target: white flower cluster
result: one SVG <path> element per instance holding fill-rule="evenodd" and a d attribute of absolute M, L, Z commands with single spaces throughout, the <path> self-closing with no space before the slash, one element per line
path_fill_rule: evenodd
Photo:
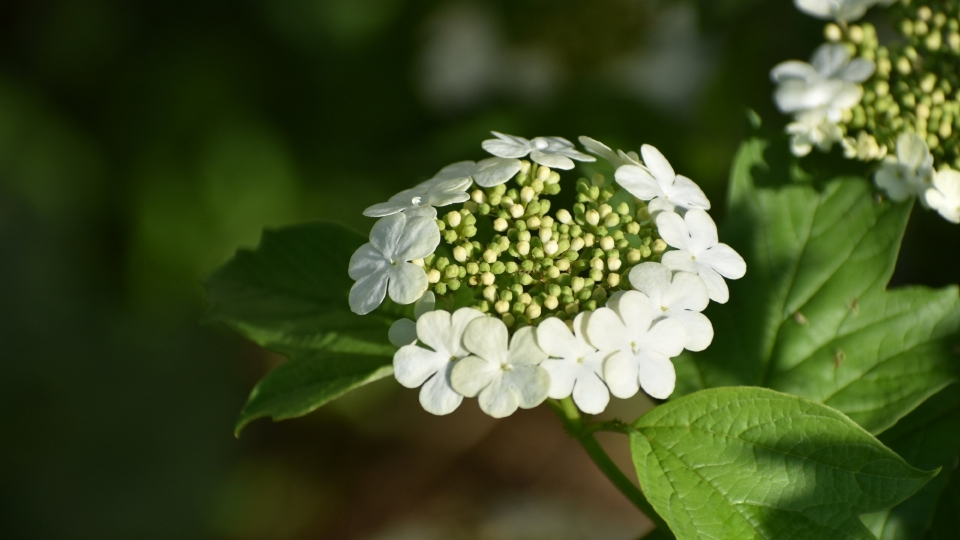
<path fill-rule="evenodd" d="M 898 0 L 794 0 L 798 9 L 812 16 L 822 19 L 833 19 L 839 22 L 852 22 L 862 17 L 871 6 L 878 5 L 889 6 Z"/>
<path fill-rule="evenodd" d="M 874 176 L 874 180 L 877 186 L 885 191 L 891 200 L 901 202 L 917 196 L 925 207 L 935 210 L 944 218 L 953 223 L 960 223 L 960 172 L 945 167 L 938 171 L 934 171 L 933 158 L 926 142 L 919 136 L 914 133 L 903 133 L 897 139 L 896 157 L 888 156 Z"/>
<path fill-rule="evenodd" d="M 587 151 L 607 159 L 614 166 L 617 186 L 644 203 L 663 243 L 675 249 L 663 252 L 659 262 L 641 262 L 630 269 L 627 282 L 606 300 L 606 305 L 565 320 L 551 316 L 512 332 L 504 321 L 469 306 L 451 311 L 437 310 L 437 298 L 429 289 L 422 259 L 429 257 L 440 243 L 435 207 L 467 201 L 469 185 L 500 186 L 524 167 L 517 159 L 527 156 L 544 167 L 571 169 L 576 161 L 595 161 L 559 137 L 539 137 L 532 140 L 493 132 L 497 138 L 484 141 L 483 148 L 497 157 L 478 162 L 460 162 L 444 168 L 432 179 L 368 209 L 364 214 L 381 218 L 373 227 L 369 243 L 361 247 L 350 262 L 350 276 L 357 281 L 350 293 L 351 308 L 362 315 L 377 308 L 387 293 L 398 304 L 415 303 L 415 320 L 401 319 L 390 328 L 390 341 L 399 348 L 394 357 L 395 378 L 405 387 L 420 388 L 420 401 L 425 410 L 438 415 L 449 414 L 459 407 L 464 397 L 477 397 L 481 409 L 497 419 L 510 415 L 519 408 L 533 408 L 548 398 L 561 399 L 571 396 L 580 409 L 592 415 L 604 411 L 612 395 L 627 399 L 642 389 L 654 398 L 665 399 L 673 393 L 676 377 L 671 359 L 685 350 L 701 351 L 711 344 L 714 333 L 709 319 L 702 313 L 711 300 L 722 303 L 730 298 L 725 279 L 738 279 L 746 273 L 746 263 L 731 247 L 719 242 L 716 226 L 706 211 L 711 205 L 701 189 L 690 179 L 676 173 L 665 157 L 654 146 L 644 145 L 639 154 L 616 151 L 588 137 L 579 138 Z M 569 220 L 569 212 L 561 209 L 556 220 Z"/>

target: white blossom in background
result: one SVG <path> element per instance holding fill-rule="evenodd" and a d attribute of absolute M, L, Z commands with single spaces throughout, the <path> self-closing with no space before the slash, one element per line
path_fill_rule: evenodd
<path fill-rule="evenodd" d="M 350 290 L 349 303 L 352 311 L 363 316 L 379 307 L 388 292 L 391 299 L 399 304 L 411 304 L 421 298 L 428 288 L 428 281 L 425 269 L 411 262 L 431 255 L 440 243 L 440 233 L 434 219 L 425 217 L 410 217 L 403 213 L 397 213 L 378 220 L 370 232 L 370 242 L 360 247 L 351 258 L 348 271 L 350 278 L 357 281 Z"/>
<path fill-rule="evenodd" d="M 829 120 L 824 109 L 811 110 L 795 114 L 795 121 L 790 123 L 786 127 L 786 133 L 791 136 L 790 144 L 792 153 L 799 157 L 807 156 L 815 146 L 822 151 L 828 151 L 836 143 L 843 141 L 843 132 L 839 125 Z"/>
<path fill-rule="evenodd" d="M 382 217 L 396 214 L 402 212 L 420 217 L 436 217 L 435 207 L 440 207 L 464 202 L 468 200 L 470 196 L 466 191 L 472 184 L 471 178 L 462 177 L 447 179 L 426 181 L 413 188 L 401 192 L 390 198 L 388 202 L 380 203 L 370 206 L 362 213 L 369 217 Z"/>
<path fill-rule="evenodd" d="M 960 223 L 960 172 L 950 169 L 946 169 L 937 172 L 933 179 L 933 186 L 924 192 L 924 200 L 929 207 L 936 211 L 945 219 L 953 223 Z"/>
<path fill-rule="evenodd" d="M 388 338 L 391 344 L 397 347 L 413 344 L 417 342 L 417 336 L 416 321 L 424 314 L 433 311 L 436 306 L 436 298 L 433 292 L 428 291 L 414 304 L 414 320 L 403 318 L 399 319 L 392 324 L 388 332 Z"/>
<path fill-rule="evenodd" d="M 517 408 L 534 408 L 546 399 L 550 388 L 550 376 L 540 364 L 548 357 L 536 343 L 535 328 L 527 327 L 518 330 L 510 340 L 507 326 L 499 319 L 484 317 L 472 321 L 467 327 L 463 337 L 463 345 L 472 355 L 460 360 L 453 369 L 451 376 L 452 387 L 465 397 L 479 397 L 479 405 L 484 412 L 495 418 L 502 418 L 513 414 Z"/>
<path fill-rule="evenodd" d="M 860 84 L 874 74 L 875 66 L 872 61 L 861 58 L 851 59 L 849 51 L 843 44 L 828 43 L 822 45 L 814 52 L 810 63 L 794 60 L 784 62 L 774 67 L 771 72 L 771 79 L 779 85 L 774 94 L 775 102 L 781 111 L 788 114 L 817 110 L 822 110 L 830 122 L 837 123 L 842 119 L 844 111 L 850 109 L 859 103 L 863 95 L 863 90 Z"/>
<path fill-rule="evenodd" d="M 652 215 L 660 211 L 673 211 L 678 207 L 684 209 L 698 208 L 706 210 L 710 208 L 710 202 L 698 185 L 688 178 L 677 174 L 662 153 L 651 145 L 642 145 L 641 150 L 645 167 L 634 165 L 625 165 L 618 168 L 615 174 L 616 181 L 625 189 L 639 199 L 650 202 L 648 206 Z"/>
<path fill-rule="evenodd" d="M 902 133 L 897 140 L 896 157 L 888 156 L 874 176 L 874 180 L 877 186 L 885 191 L 891 200 L 898 202 L 902 202 L 914 196 L 922 196 L 930 186 L 934 174 L 933 165 L 933 158 L 924 139 L 915 133 Z M 928 204 L 924 196 L 923 203 Z"/>
<path fill-rule="evenodd" d="M 712 341 L 714 334 L 712 325 L 707 317 L 701 313 L 708 305 L 710 300 L 706 287 L 701 279 L 695 274 L 687 272 L 673 272 L 661 263 L 647 262 L 636 266 L 630 271 L 629 280 L 632 287 L 646 295 L 657 310 L 659 318 L 673 319 L 681 323 L 685 331 L 686 337 L 683 348 L 693 351 L 701 351 L 707 348 Z"/>
<path fill-rule="evenodd" d="M 586 334 L 589 340 L 608 356 L 604 364 L 604 379 L 613 395 L 625 399 L 633 396 L 642 388 L 649 395 L 658 399 L 666 399 L 674 391 L 676 375 L 671 359 L 682 352 L 686 338 L 684 327 L 679 321 L 670 318 L 658 321 L 660 310 L 645 294 L 635 291 L 626 291 L 612 304 L 615 310 L 608 307 L 598 308 L 587 320 Z"/>
<path fill-rule="evenodd" d="M 894 0 L 890 0 L 886 2 L 875 0 L 794 0 L 797 7 L 800 11 L 817 18 L 829 20 L 832 19 L 845 22 L 851 22 L 857 20 L 863 16 L 869 8 L 878 3 L 891 4 Z"/>
<path fill-rule="evenodd" d="M 580 136 L 579 140 L 586 150 L 591 153 L 605 159 L 616 169 L 624 165 L 634 165 L 645 169 L 646 168 L 640 161 L 640 156 L 634 151 L 626 152 L 619 150 L 615 152 L 609 147 L 597 140 L 584 136 Z"/>
<path fill-rule="evenodd" d="M 572 143 L 565 139 L 558 137 L 538 137 L 531 140 L 520 137 L 495 132 L 490 132 L 498 138 L 483 141 L 482 148 L 495 156 L 503 158 L 523 158 L 529 154 L 530 158 L 537 163 L 552 168 L 566 170 L 573 169 L 575 165 L 572 160 L 587 162 L 595 161 L 594 157 L 579 152 Z"/>
<path fill-rule="evenodd" d="M 517 159 L 509 158 L 493 157 L 476 162 L 470 161 L 462 161 L 446 166 L 427 182 L 439 182 L 457 179 L 470 178 L 480 186 L 488 188 L 503 184 L 519 172 L 522 166 L 521 161 Z"/>
<path fill-rule="evenodd" d="M 451 373 L 457 363 L 470 354 L 463 346 L 463 334 L 469 323 L 485 316 L 478 309 L 462 308 L 452 314 L 442 310 L 429 312 L 420 317 L 416 324 L 416 336 L 418 341 L 431 349 L 415 345 L 405 345 L 398 350 L 394 357 L 394 373 L 398 382 L 409 389 L 422 386 L 419 398 L 421 404 L 426 411 L 436 415 L 445 415 L 451 413 L 461 404 L 463 396 L 452 388 L 450 380 Z"/>
<path fill-rule="evenodd" d="M 603 380 L 602 369 L 606 353 L 599 351 L 587 342 L 585 335 L 585 322 L 589 314 L 579 313 L 573 321 L 573 332 L 562 320 L 555 318 L 549 318 L 541 322 L 537 328 L 537 340 L 539 347 L 550 357 L 540 365 L 550 374 L 550 387 L 548 397 L 555 399 L 563 399 L 572 395 L 575 403 L 580 410 L 589 414 L 599 414 L 604 410 L 609 402 L 609 391 Z"/>
<path fill-rule="evenodd" d="M 746 271 L 746 264 L 743 258 L 727 244 L 719 243 L 717 228 L 711 217 L 704 211 L 697 209 L 690 209 L 682 218 L 678 214 L 664 212 L 657 216 L 656 221 L 659 234 L 664 241 L 677 250 L 665 252 L 662 256 L 661 263 L 671 270 L 690 272 L 698 275 L 704 283 L 710 299 L 719 303 L 726 303 L 729 298 L 729 290 L 724 279 L 738 279 L 744 276 Z"/>

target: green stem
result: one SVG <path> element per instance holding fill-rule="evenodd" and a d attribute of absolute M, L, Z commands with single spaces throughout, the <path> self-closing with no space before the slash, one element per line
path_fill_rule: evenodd
<path fill-rule="evenodd" d="M 667 524 L 653 508 L 643 494 L 612 460 L 594 437 L 594 433 L 601 431 L 610 431 L 628 434 L 630 427 L 618 421 L 610 422 L 585 423 L 579 411 L 573 401 L 569 397 L 562 400 L 547 400 L 548 404 L 561 419 L 566 429 L 581 445 L 600 470 L 619 490 L 623 495 L 656 524 L 657 529 L 664 531 L 669 531 Z"/>

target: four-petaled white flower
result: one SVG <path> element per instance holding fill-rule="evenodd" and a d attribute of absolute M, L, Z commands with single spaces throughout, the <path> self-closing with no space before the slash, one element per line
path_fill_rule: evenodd
<path fill-rule="evenodd" d="M 463 345 L 472 355 L 460 360 L 453 369 L 451 376 L 453 388 L 466 397 L 479 396 L 479 405 L 484 412 L 495 418 L 502 418 L 513 414 L 517 408 L 532 408 L 543 402 L 547 397 L 550 386 L 550 375 L 540 365 L 547 356 L 536 343 L 534 327 L 526 327 L 519 330 L 509 339 L 508 329 L 500 319 L 485 317 L 472 321 L 467 327 L 463 337 Z"/>
<path fill-rule="evenodd" d="M 491 133 L 498 139 L 489 139 L 482 142 L 483 149 L 496 156 L 503 158 L 522 158 L 529 154 L 531 159 L 537 163 L 552 168 L 566 170 L 572 169 L 575 165 L 571 159 L 586 162 L 593 162 L 596 158 L 579 152 L 569 140 L 558 137 L 539 137 L 529 140 L 522 137 L 503 134 L 495 131 Z"/>
<path fill-rule="evenodd" d="M 658 312 L 658 317 L 674 319 L 681 323 L 685 330 L 686 336 L 683 347 L 692 351 L 701 351 L 707 348 L 712 341 L 714 334 L 712 325 L 707 317 L 701 313 L 708 305 L 710 299 L 703 281 L 695 274 L 687 272 L 673 272 L 663 264 L 652 262 L 636 265 L 629 274 L 629 280 L 632 287 L 646 295 Z M 594 344 L 592 335 L 588 334 Z"/>
<path fill-rule="evenodd" d="M 809 64 L 805 62 L 793 60 L 776 65 L 771 72 L 771 79 L 778 84 L 774 97 L 777 105 L 782 112 L 790 114 L 810 111 L 821 110 L 829 122 L 836 123 L 842 119 L 844 111 L 850 109 L 859 103 L 863 95 L 863 88 L 859 85 L 873 74 L 875 66 L 872 61 L 861 58 L 851 60 L 849 52 L 844 45 L 828 43 L 820 46 L 814 53 Z M 804 124 L 814 124 L 813 120 L 805 120 Z"/>
<path fill-rule="evenodd" d="M 429 182 L 441 182 L 447 180 L 470 178 L 480 186 L 490 188 L 505 183 L 521 170 L 522 164 L 520 160 L 511 158 L 493 157 L 476 162 L 470 161 L 463 161 L 451 164 L 440 170 Z"/>
<path fill-rule="evenodd" d="M 596 140 L 585 136 L 580 136 L 579 140 L 587 151 L 605 159 L 616 169 L 624 165 L 634 165 L 645 168 L 636 152 L 624 152 L 618 149 L 615 153 L 611 148 Z"/>
<path fill-rule="evenodd" d="M 428 288 L 428 278 L 423 268 L 410 262 L 431 255 L 440 243 L 440 232 L 435 220 L 425 217 L 410 217 L 403 213 L 397 213 L 379 220 L 373 227 L 370 234 L 370 243 L 362 245 L 351 258 L 349 266 L 349 276 L 356 281 L 350 291 L 349 300 L 351 309 L 356 313 L 362 315 L 369 313 L 379 306 L 388 292 L 391 299 L 399 304 L 410 304 L 421 298 Z"/>
<path fill-rule="evenodd" d="M 419 397 L 420 403 L 426 411 L 436 415 L 445 415 L 451 413 L 461 404 L 463 396 L 452 388 L 450 377 L 455 365 L 470 354 L 464 347 L 462 339 L 465 330 L 469 323 L 485 316 L 480 311 L 470 308 L 462 308 L 451 314 L 445 311 L 431 311 L 420 317 L 416 324 L 417 339 L 423 344 L 429 346 L 432 350 L 416 345 L 405 345 L 398 350 L 394 357 L 394 373 L 398 382 L 409 389 L 423 385 Z"/>
<path fill-rule="evenodd" d="M 950 169 L 946 169 L 937 172 L 933 180 L 933 187 L 927 189 L 924 195 L 924 199 L 929 207 L 935 210 L 947 220 L 953 223 L 960 223 L 960 172 Z"/>
<path fill-rule="evenodd" d="M 698 208 L 706 210 L 710 208 L 710 202 L 698 185 L 688 178 L 677 174 L 662 153 L 651 145 L 642 145 L 641 152 L 646 168 L 631 164 L 619 167 L 615 174 L 616 181 L 630 193 L 641 200 L 650 201 L 649 207 L 651 214 L 661 211 L 673 211 L 677 206 L 685 209 Z"/>
<path fill-rule="evenodd" d="M 433 311 L 436 306 L 436 298 L 433 292 L 428 291 L 414 304 L 414 319 L 401 318 L 395 321 L 391 326 L 388 332 L 388 339 L 393 346 L 400 347 L 417 343 L 417 334 L 416 321 L 424 314 Z"/>
<path fill-rule="evenodd" d="M 816 109 L 809 111 L 804 111 L 796 114 L 794 122 L 789 123 L 786 127 L 787 134 L 791 135 L 791 152 L 798 157 L 807 156 L 815 146 L 822 151 L 828 151 L 834 144 L 843 140 L 843 132 L 840 126 L 828 119 L 825 109 Z"/>
<path fill-rule="evenodd" d="M 897 138 L 896 157 L 888 156 L 874 176 L 875 184 L 885 191 L 891 200 L 898 202 L 903 202 L 911 197 L 923 195 L 930 186 L 933 173 L 933 158 L 924 139 L 915 133 L 903 133 Z M 929 204 L 924 196 L 923 201 Z"/>
<path fill-rule="evenodd" d="M 584 324 L 590 314 L 581 313 L 573 320 L 573 333 L 564 322 L 556 318 L 549 318 L 541 322 L 537 328 L 537 341 L 541 349 L 550 357 L 540 365 L 550 374 L 549 398 L 562 399 L 571 396 L 580 410 L 589 414 L 599 414 L 605 409 L 609 401 L 609 391 L 602 377 L 603 362 L 607 353 L 599 351 L 586 341 Z"/>
<path fill-rule="evenodd" d="M 807 14 L 820 19 L 834 19 L 838 21 L 849 22 L 857 20 L 863 16 L 869 8 L 878 3 L 878 0 L 794 0 L 797 8 Z M 888 4 L 892 2 L 885 2 Z"/>
<path fill-rule="evenodd" d="M 678 250 L 666 252 L 662 256 L 662 264 L 668 268 L 697 274 L 704 283 L 710 299 L 719 303 L 726 303 L 729 298 L 729 291 L 724 278 L 738 279 L 744 276 L 746 271 L 746 264 L 743 258 L 727 244 L 719 243 L 717 228 L 711 217 L 704 211 L 697 209 L 690 209 L 683 218 L 674 213 L 660 213 L 656 220 L 659 234 L 666 243 Z"/>
<path fill-rule="evenodd" d="M 471 197 L 466 191 L 472 183 L 471 178 L 463 177 L 449 179 L 429 180 L 411 189 L 405 190 L 391 197 L 388 202 L 380 203 L 370 206 L 362 213 L 369 217 L 382 217 L 404 212 L 412 216 L 434 218 L 437 213 L 435 207 L 440 207 L 467 201 Z"/>
<path fill-rule="evenodd" d="M 612 394 L 620 398 L 631 398 L 642 387 L 645 392 L 654 398 L 665 399 L 673 392 L 676 380 L 676 372 L 670 359 L 683 351 L 686 335 L 682 323 L 672 318 L 656 321 L 661 311 L 645 294 L 635 291 L 626 291 L 613 303 L 614 309 L 608 307 L 600 308 L 591 314 L 587 320 L 587 335 L 592 342 L 609 355 L 604 364 L 604 378 Z"/>

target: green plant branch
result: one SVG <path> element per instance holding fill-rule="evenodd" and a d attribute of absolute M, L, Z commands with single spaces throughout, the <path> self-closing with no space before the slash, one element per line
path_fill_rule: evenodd
<path fill-rule="evenodd" d="M 595 433 L 603 431 L 629 434 L 630 426 L 618 420 L 607 422 L 586 422 L 570 397 L 560 400 L 548 399 L 547 403 L 561 419 L 567 432 L 577 440 L 597 466 L 622 494 L 655 523 L 657 529 L 664 532 L 670 531 L 668 525 L 653 508 L 641 491 L 620 469 L 604 450 L 594 436 Z"/>

